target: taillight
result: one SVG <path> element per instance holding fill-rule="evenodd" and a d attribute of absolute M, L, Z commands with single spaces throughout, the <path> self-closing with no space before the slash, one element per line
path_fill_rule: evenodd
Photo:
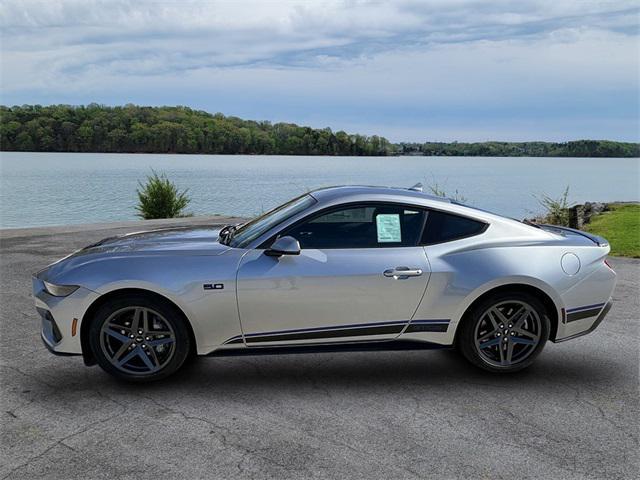
<path fill-rule="evenodd" d="M 604 259 L 604 262 L 607 267 L 613 271 L 614 271 L 614 270 L 607 260 L 608 259 Z"/>

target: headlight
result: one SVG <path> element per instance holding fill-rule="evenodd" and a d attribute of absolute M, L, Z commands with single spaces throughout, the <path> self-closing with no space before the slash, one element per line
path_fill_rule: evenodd
<path fill-rule="evenodd" d="M 57 285 L 49 283 L 50 282 L 43 281 L 45 289 L 50 295 L 58 297 L 65 297 L 71 294 L 79 288 L 79 286 L 71 285 Z"/>

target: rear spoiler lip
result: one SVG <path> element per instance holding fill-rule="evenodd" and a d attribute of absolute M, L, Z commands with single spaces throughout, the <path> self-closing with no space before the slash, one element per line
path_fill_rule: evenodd
<path fill-rule="evenodd" d="M 595 235 L 579 230 L 567 227 L 548 224 L 539 224 L 537 225 L 547 231 L 552 230 L 557 230 L 570 232 L 574 234 L 580 235 L 587 238 L 593 242 L 600 247 L 605 247 L 609 246 L 609 242 L 605 238 Z"/>

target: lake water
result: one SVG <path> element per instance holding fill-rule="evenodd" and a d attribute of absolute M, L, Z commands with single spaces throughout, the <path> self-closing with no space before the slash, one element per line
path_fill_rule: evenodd
<path fill-rule="evenodd" d="M 410 186 L 418 182 L 428 185 L 437 183 L 450 194 L 457 189 L 471 205 L 519 218 L 541 210 L 534 194 L 546 193 L 557 198 L 568 184 L 573 202 L 595 201 L 640 200 L 640 161 L 636 159 L 466 157 L 321 157 L 127 154 L 4 153 L 0 155 L 0 228 L 91 223 L 136 219 L 136 186 L 152 171 L 165 172 L 180 188 L 188 188 L 192 201 L 188 210 L 195 214 L 226 214 L 242 216 L 255 215 L 305 191 L 324 186 L 347 184 Z"/>

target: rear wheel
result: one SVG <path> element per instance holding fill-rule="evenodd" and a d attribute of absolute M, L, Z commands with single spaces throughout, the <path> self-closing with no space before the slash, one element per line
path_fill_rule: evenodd
<path fill-rule="evenodd" d="M 514 372 L 528 367 L 542 350 L 549 336 L 550 324 L 548 315 L 542 303 L 532 295 L 516 292 L 510 293 L 506 292 L 495 295 L 483 301 L 468 314 L 463 323 L 458 341 L 458 347 L 466 358 L 476 366 L 492 372 Z"/>
<path fill-rule="evenodd" d="M 167 377 L 182 366 L 191 349 L 190 336 L 180 311 L 168 302 L 138 295 L 132 295 L 111 300 L 100 307 L 96 313 L 89 332 L 91 348 L 99 365 L 107 372 L 121 379 L 138 382 L 152 381 Z"/>

